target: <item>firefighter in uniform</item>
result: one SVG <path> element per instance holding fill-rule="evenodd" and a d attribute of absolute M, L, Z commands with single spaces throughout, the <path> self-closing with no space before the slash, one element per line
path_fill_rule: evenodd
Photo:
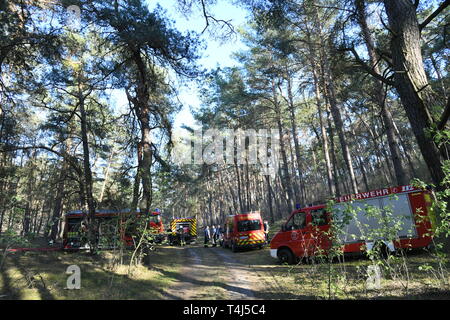
<path fill-rule="evenodd" d="M 190 235 L 190 228 L 188 226 L 184 226 L 183 229 L 183 235 L 185 243 L 186 245 L 186 239 L 188 239 L 189 241 Z"/>
<path fill-rule="evenodd" d="M 215 247 L 216 247 L 217 243 L 216 245 L 216 227 L 213 225 L 211 229 L 211 234 L 212 246 Z"/>
<path fill-rule="evenodd" d="M 219 244 L 220 232 L 220 227 L 218 224 L 215 228 L 215 231 L 213 236 L 214 238 L 214 246 L 221 245 Z"/>
<path fill-rule="evenodd" d="M 223 241 L 224 235 L 224 229 L 221 225 L 218 229 L 218 236 L 219 242 L 219 246 L 223 246 L 223 243 L 224 239 Z"/>
<path fill-rule="evenodd" d="M 269 243 L 269 225 L 267 220 L 265 220 L 263 224 L 264 225 L 265 239 L 266 243 Z"/>
<path fill-rule="evenodd" d="M 207 248 L 208 246 L 209 241 L 211 236 L 209 228 L 209 226 L 206 226 L 204 230 L 204 247 Z"/>
<path fill-rule="evenodd" d="M 185 237 L 184 230 L 183 226 L 180 226 L 178 230 L 178 234 L 179 238 L 180 246 L 184 246 L 185 244 Z"/>

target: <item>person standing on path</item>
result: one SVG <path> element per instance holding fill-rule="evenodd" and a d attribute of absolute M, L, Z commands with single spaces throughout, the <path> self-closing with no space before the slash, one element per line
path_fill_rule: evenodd
<path fill-rule="evenodd" d="M 223 246 L 224 238 L 224 231 L 225 229 L 221 226 L 220 225 L 219 232 L 219 245 L 222 246 Z"/>
<path fill-rule="evenodd" d="M 218 225 L 215 227 L 215 231 L 213 236 L 214 238 L 214 242 L 215 246 L 220 245 L 219 241 L 220 235 L 220 226 Z"/>
<path fill-rule="evenodd" d="M 204 247 L 207 248 L 208 246 L 209 241 L 211 236 L 209 228 L 209 226 L 206 226 L 204 229 Z"/>
<path fill-rule="evenodd" d="M 214 247 L 216 247 L 217 243 L 216 242 L 216 234 L 217 230 L 215 226 L 213 225 L 211 229 L 211 233 L 212 245 Z"/>
<path fill-rule="evenodd" d="M 264 225 L 265 239 L 266 243 L 269 243 L 269 225 L 267 220 L 265 220 L 263 224 Z"/>
<path fill-rule="evenodd" d="M 183 226 L 180 226 L 178 230 L 178 234 L 180 243 L 180 246 L 185 246 L 185 237 L 184 230 Z"/>

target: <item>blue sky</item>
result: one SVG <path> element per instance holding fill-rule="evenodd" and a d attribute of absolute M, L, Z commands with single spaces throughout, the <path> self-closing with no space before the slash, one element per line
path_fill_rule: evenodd
<path fill-rule="evenodd" d="M 240 50 L 245 50 L 246 46 L 240 41 L 238 32 L 234 38 L 226 42 L 222 42 L 216 39 L 206 31 L 201 37 L 206 45 L 206 49 L 202 51 L 202 56 L 197 63 L 203 68 L 211 69 L 219 66 L 223 67 L 236 65 L 237 63 L 231 56 L 232 53 Z M 204 29 L 206 24 L 200 7 L 196 8 L 194 7 L 190 16 L 188 17 L 183 16 L 177 9 L 177 1 L 173 0 L 159 1 L 147 0 L 151 11 L 158 4 L 167 11 L 166 16 L 174 22 L 174 27 L 181 32 L 193 31 L 199 33 Z M 197 108 L 200 104 L 197 89 L 195 83 L 180 85 L 179 98 L 184 107 L 176 117 L 174 125 L 177 128 L 184 124 L 195 127 L 194 121 L 189 108 Z M 230 0 L 218 0 L 216 4 L 209 8 L 210 12 L 216 19 L 231 20 L 230 22 L 236 30 L 241 26 L 245 25 L 247 12 L 242 8 L 232 5 Z M 118 107 L 127 105 L 126 96 L 122 93 L 118 93 L 116 96 Z"/>
<path fill-rule="evenodd" d="M 209 69 L 215 68 L 220 65 L 222 67 L 235 65 L 236 63 L 231 56 L 232 52 L 239 50 L 245 49 L 245 45 L 239 40 L 239 33 L 231 40 L 224 43 L 213 38 L 207 31 L 201 36 L 206 43 L 207 47 L 204 51 L 199 63 L 203 67 Z M 199 8 L 193 8 L 191 15 L 186 17 L 179 13 L 176 6 L 177 0 L 161 1 L 152 1 L 148 0 L 150 9 L 155 7 L 157 3 L 162 7 L 167 10 L 168 17 L 175 22 L 175 26 L 180 32 L 193 31 L 198 33 L 202 32 L 206 25 L 202 12 Z M 183 124 L 194 126 L 194 121 L 190 111 L 190 107 L 197 108 L 200 104 L 197 89 L 194 83 L 189 86 L 183 86 L 180 91 L 180 99 L 184 107 L 175 119 L 175 128 L 179 127 Z M 230 0 L 218 0 L 216 5 L 210 8 L 211 13 L 216 19 L 230 20 L 235 29 L 245 24 L 247 12 L 243 9 L 232 5 Z"/>

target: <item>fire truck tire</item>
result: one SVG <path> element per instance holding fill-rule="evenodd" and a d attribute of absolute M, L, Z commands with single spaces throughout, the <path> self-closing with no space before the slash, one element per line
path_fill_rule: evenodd
<path fill-rule="evenodd" d="M 279 250 L 278 251 L 277 255 L 279 260 L 282 264 L 286 263 L 290 265 L 294 264 L 296 260 L 294 255 L 289 248 L 283 248 Z"/>

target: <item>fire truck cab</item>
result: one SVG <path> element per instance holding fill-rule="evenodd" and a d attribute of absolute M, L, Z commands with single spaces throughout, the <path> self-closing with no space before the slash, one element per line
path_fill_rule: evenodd
<path fill-rule="evenodd" d="M 431 199 L 430 192 L 417 189 L 411 186 L 400 186 L 339 197 L 333 206 L 331 212 L 327 212 L 326 205 L 313 206 L 296 210 L 292 212 L 287 221 L 273 238 L 270 244 L 270 253 L 273 258 L 277 258 L 282 262 L 293 264 L 301 258 L 315 256 L 319 254 L 326 254 L 332 245 L 331 224 L 333 219 L 343 219 L 343 211 L 353 211 L 351 216 L 346 217 L 345 223 L 339 224 L 343 227 L 336 236 L 343 249 L 343 253 L 362 253 L 373 248 L 375 244 L 385 245 L 390 252 L 403 248 L 423 248 L 429 246 L 432 240 L 432 222 L 434 218 L 430 209 L 431 205 Z M 382 229 L 395 231 L 395 237 L 388 239 L 383 236 L 377 235 L 377 231 Z M 378 210 L 379 216 L 372 214 Z"/>
<path fill-rule="evenodd" d="M 256 248 L 263 249 L 265 242 L 265 236 L 263 222 L 259 212 L 249 212 L 251 213 L 231 215 L 227 217 L 224 228 L 224 232 L 222 246 L 225 248 L 231 248 L 234 253 L 241 248 Z"/>
<path fill-rule="evenodd" d="M 151 212 L 150 215 L 149 227 L 152 234 L 155 235 L 155 241 L 156 243 L 160 243 L 165 239 L 164 228 L 163 222 L 161 217 L 161 213 L 159 209 L 155 209 L 155 211 Z"/>
<path fill-rule="evenodd" d="M 143 217 L 139 210 L 135 212 L 128 209 L 122 210 L 96 210 L 94 218 L 94 223 L 96 226 L 96 239 L 99 249 L 109 249 L 117 247 L 120 241 L 127 247 L 132 248 L 135 244 L 134 239 L 138 233 L 138 225 Z M 69 250 L 77 250 L 83 248 L 87 248 L 87 228 L 86 219 L 87 215 L 86 211 L 76 210 L 65 213 L 65 224 L 63 236 L 63 248 Z M 164 236 L 164 228 L 159 210 L 150 213 L 148 217 L 149 218 L 148 227 L 152 233 L 156 233 L 155 242 L 161 242 Z"/>

